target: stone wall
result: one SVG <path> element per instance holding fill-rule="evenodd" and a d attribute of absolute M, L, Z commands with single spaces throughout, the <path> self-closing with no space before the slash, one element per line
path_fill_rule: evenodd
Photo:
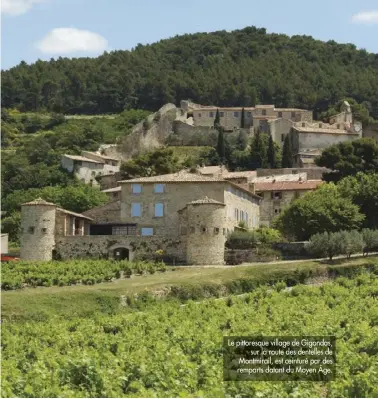
<path fill-rule="evenodd" d="M 257 169 L 257 177 L 269 176 L 289 174 L 303 173 L 307 173 L 307 180 L 321 180 L 324 173 L 329 171 L 327 168 L 316 167 L 312 168 L 291 168 L 269 169 Z"/>
<path fill-rule="evenodd" d="M 229 265 L 236 265 L 244 263 L 262 262 L 266 262 L 273 261 L 277 259 L 277 255 L 264 256 L 257 254 L 255 250 L 251 249 L 245 250 L 225 250 L 225 263 Z"/>
<path fill-rule="evenodd" d="M 173 122 L 172 129 L 173 133 L 168 136 L 166 142 L 167 144 L 175 146 L 194 146 L 192 145 L 201 146 L 216 146 L 218 132 L 214 128 L 203 126 L 193 126 L 181 121 L 177 120 Z"/>
<path fill-rule="evenodd" d="M 129 256 L 130 260 L 134 260 L 152 257 L 158 249 L 162 249 L 167 254 L 181 262 L 185 261 L 185 252 L 183 251 L 181 243 L 179 239 L 169 239 L 162 237 L 121 236 L 101 235 L 95 236 L 76 236 L 56 237 L 56 251 L 58 256 L 62 259 L 87 258 L 113 258 L 115 248 L 127 248 L 129 251 Z"/>
<path fill-rule="evenodd" d="M 99 178 L 100 190 L 105 190 L 107 189 L 116 187 L 118 185 L 117 182 L 121 180 L 122 180 L 121 173 L 119 172 L 116 173 L 108 175 L 104 175 Z"/>
<path fill-rule="evenodd" d="M 115 223 L 120 221 L 120 217 L 121 209 L 120 200 L 110 202 L 100 206 L 91 209 L 83 213 L 86 216 L 94 219 L 95 223 L 102 223 L 115 222 Z"/>
<path fill-rule="evenodd" d="M 308 244 L 307 240 L 306 242 L 290 242 L 274 243 L 273 248 L 280 251 L 284 259 L 294 259 L 309 258 L 310 256 L 306 249 L 306 245 Z"/>
<path fill-rule="evenodd" d="M 269 130 L 274 142 L 275 142 L 281 146 L 283 146 L 284 140 L 287 134 L 289 134 L 293 125 L 293 123 L 291 120 L 287 119 L 279 118 L 281 119 L 276 119 L 268 122 L 269 126 Z"/>

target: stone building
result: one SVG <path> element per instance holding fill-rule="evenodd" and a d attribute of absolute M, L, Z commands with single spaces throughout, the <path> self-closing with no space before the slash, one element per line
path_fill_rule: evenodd
<path fill-rule="evenodd" d="M 223 264 L 224 246 L 227 236 L 242 221 L 250 228 L 258 228 L 260 223 L 260 197 L 253 193 L 248 185 L 240 185 L 219 176 L 210 176 L 183 171 L 173 174 L 120 181 L 121 191 L 121 198 L 81 214 L 70 212 L 40 199 L 22 205 L 21 259 L 45 260 L 88 257 L 125 258 L 129 259 L 150 257 L 158 250 L 163 250 L 166 256 L 176 262 L 191 264 Z"/>
<path fill-rule="evenodd" d="M 214 126 L 214 122 L 217 110 L 219 110 L 220 120 L 220 124 L 224 127 L 226 131 L 230 131 L 241 128 L 255 128 L 259 127 L 263 131 L 268 131 L 268 121 L 280 118 L 286 120 L 290 120 L 294 122 L 307 121 L 312 121 L 312 111 L 294 108 L 277 108 L 273 105 L 257 105 L 254 107 L 225 107 L 205 106 L 187 101 L 181 101 L 181 108 L 191 122 L 193 121 L 193 126 L 205 126 L 209 127 Z M 244 126 L 242 126 L 242 114 L 244 108 Z"/>
<path fill-rule="evenodd" d="M 91 152 L 83 151 L 81 156 L 64 154 L 61 158 L 61 164 L 63 168 L 75 174 L 80 181 L 94 186 L 99 185 L 96 178 L 97 177 L 104 175 L 114 174 L 120 170 L 120 160 L 107 156 Z"/>
<path fill-rule="evenodd" d="M 323 183 L 321 180 L 314 180 L 282 181 L 278 181 L 274 178 L 271 178 L 270 181 L 264 182 L 258 182 L 252 183 L 256 194 L 262 198 L 260 209 L 260 222 L 262 226 L 271 226 L 272 222 L 281 212 L 287 206 L 294 200 L 300 197 L 309 191 L 316 189 L 319 185 Z"/>

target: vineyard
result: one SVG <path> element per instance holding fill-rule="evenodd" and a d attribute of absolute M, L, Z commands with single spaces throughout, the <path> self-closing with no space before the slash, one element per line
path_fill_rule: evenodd
<path fill-rule="evenodd" d="M 72 260 L 74 261 L 62 262 L 55 261 L 47 262 L 11 262 L 2 264 L 2 278 L 1 289 L 8 290 L 23 288 L 27 286 L 31 287 L 44 286 L 65 286 L 77 284 L 91 285 L 124 277 L 131 277 L 132 274 L 153 274 L 156 272 L 165 272 L 167 267 L 162 263 L 153 263 L 140 261 L 134 262 L 125 261 L 91 260 Z"/>
<path fill-rule="evenodd" d="M 226 299 L 207 299 L 200 303 L 188 302 L 185 307 L 172 300 L 153 302 L 141 312 L 67 320 L 56 318 L 43 323 L 34 322 L 20 323 L 4 322 L 2 330 L 2 397 L 256 397 L 378 397 L 378 274 L 362 271 L 352 279 L 344 277 L 318 287 L 299 285 L 284 291 L 285 284 L 279 283 L 271 287 L 263 286 L 241 296 L 230 296 Z M 337 339 L 337 379 L 328 383 L 310 382 L 223 382 L 222 338 L 228 335 L 335 335 Z"/>

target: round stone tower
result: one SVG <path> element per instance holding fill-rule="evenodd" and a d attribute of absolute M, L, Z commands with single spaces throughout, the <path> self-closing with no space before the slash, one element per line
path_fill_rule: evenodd
<path fill-rule="evenodd" d="M 38 260 L 47 261 L 52 260 L 52 254 L 55 244 L 55 227 L 56 205 L 45 201 L 40 198 L 31 202 L 22 204 L 21 211 L 21 241 L 20 256 L 22 260 Z"/>
<path fill-rule="evenodd" d="M 194 265 L 207 265 L 224 264 L 224 247 L 226 239 L 225 231 L 226 229 L 225 222 L 226 218 L 225 211 L 225 204 L 206 197 L 203 199 L 195 201 L 188 204 L 184 210 L 185 215 L 182 217 L 186 219 L 187 226 L 186 253 L 187 263 Z"/>

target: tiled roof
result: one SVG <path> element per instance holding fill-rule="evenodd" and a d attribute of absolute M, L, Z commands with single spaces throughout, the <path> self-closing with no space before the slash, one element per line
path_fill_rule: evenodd
<path fill-rule="evenodd" d="M 313 190 L 315 189 L 324 182 L 321 180 L 307 180 L 309 181 L 297 182 L 283 182 L 261 183 L 255 183 L 255 192 L 274 191 L 281 191 L 304 190 Z"/>
<path fill-rule="evenodd" d="M 102 192 L 107 193 L 113 192 L 117 192 L 121 191 L 121 186 L 118 186 L 116 187 L 104 190 L 102 190 Z"/>
<path fill-rule="evenodd" d="M 300 132 L 306 133 L 310 133 L 314 132 L 319 133 L 340 134 L 358 135 L 358 133 L 347 131 L 343 129 L 333 129 L 310 127 L 305 127 L 295 126 L 292 128 Z"/>
<path fill-rule="evenodd" d="M 41 198 L 39 198 L 27 203 L 23 203 L 22 205 L 39 205 L 52 206 L 56 206 L 56 204 L 49 202 L 46 201 Z"/>
<path fill-rule="evenodd" d="M 143 177 L 120 181 L 117 183 L 164 183 L 168 182 L 172 183 L 177 182 L 177 183 L 186 182 L 221 182 L 225 180 L 218 176 L 217 177 L 207 176 L 203 175 L 199 173 L 191 173 L 187 171 L 183 170 L 176 173 L 162 175 L 150 177 Z"/>
<path fill-rule="evenodd" d="M 89 217 L 79 213 L 77 213 L 60 208 L 57 208 L 56 210 L 61 212 L 67 214 L 77 217 L 86 219 L 90 220 L 94 220 L 93 219 Z"/>
<path fill-rule="evenodd" d="M 213 199 L 207 197 L 207 196 L 202 199 L 197 200 L 189 202 L 188 205 L 194 205 L 209 204 L 224 205 L 225 207 L 225 204 L 221 202 L 217 201 Z"/>
<path fill-rule="evenodd" d="M 257 177 L 252 181 L 255 183 L 272 183 L 273 181 L 278 182 L 295 182 L 300 180 L 305 181 L 307 180 L 307 172 L 300 172 L 302 173 L 290 174 L 274 175 Z"/>
<path fill-rule="evenodd" d="M 63 156 L 70 159 L 80 161 L 88 162 L 93 163 L 102 164 L 105 162 L 103 161 L 97 161 L 92 159 L 77 155 L 70 155 L 64 154 Z"/>

